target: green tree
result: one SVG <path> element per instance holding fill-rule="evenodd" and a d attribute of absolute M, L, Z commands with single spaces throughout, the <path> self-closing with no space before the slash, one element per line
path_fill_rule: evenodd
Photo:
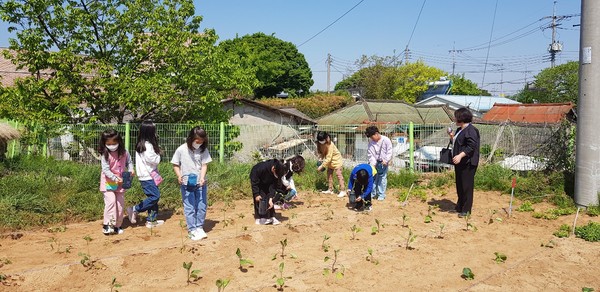
<path fill-rule="evenodd" d="M 486 90 L 481 89 L 472 81 L 468 79 L 461 75 L 455 75 L 451 75 L 447 78 L 452 81 L 452 86 L 449 94 L 456 95 L 475 95 L 490 96 L 491 94 Z"/>
<path fill-rule="evenodd" d="M 399 68 L 397 74 L 397 85 L 393 95 L 394 99 L 402 100 L 408 103 L 414 103 L 418 97 L 426 91 L 428 87 L 428 83 L 434 81 L 439 80 L 440 77 L 447 75 L 447 73 L 440 69 L 427 65 L 422 61 L 418 61 L 413 63 L 409 63 Z"/>
<path fill-rule="evenodd" d="M 302 95 L 309 93 L 310 88 L 313 84 L 312 73 L 303 55 L 297 49 L 295 45 L 277 38 L 272 35 L 267 35 L 263 33 L 256 33 L 251 35 L 246 35 L 242 37 L 224 41 L 219 44 L 219 47 L 236 58 L 248 60 L 247 65 L 255 71 L 255 75 L 259 82 L 258 86 L 254 90 L 255 97 L 272 97 L 284 90 L 293 96 Z"/>
<path fill-rule="evenodd" d="M 524 103 L 532 103 L 536 101 L 542 103 L 555 103 L 568 102 L 577 103 L 578 95 L 578 79 L 579 63 L 576 61 L 571 61 L 564 64 L 559 65 L 552 68 L 546 68 L 536 75 L 533 84 L 524 86 L 526 87 L 515 96 L 517 100 Z"/>
<path fill-rule="evenodd" d="M 14 86 L 5 89 L 5 101 L 15 106 L 4 111 L 8 118 L 28 119 L 48 123 L 122 122 L 128 118 L 139 120 L 150 118 L 162 122 L 202 121 L 213 122 L 228 120 L 222 108 L 219 99 L 233 93 L 248 94 L 257 83 L 252 72 L 241 64 L 242 60 L 230 56 L 215 46 L 217 35 L 213 29 L 198 30 L 202 18 L 194 15 L 194 6 L 192 0 L 121 0 L 99 1 L 51 0 L 8 0 L 0 2 L 0 17 L 9 24 L 9 32 L 16 32 L 16 39 L 10 39 L 10 50 L 5 50 L 3 54 L 20 68 L 26 68 L 32 75 L 18 80 Z"/>

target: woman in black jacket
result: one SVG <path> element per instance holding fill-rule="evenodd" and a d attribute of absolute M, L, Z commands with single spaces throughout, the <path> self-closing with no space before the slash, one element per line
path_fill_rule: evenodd
<path fill-rule="evenodd" d="M 275 214 L 273 200 L 275 196 L 277 187 L 280 183 L 281 177 L 287 172 L 284 165 L 280 160 L 272 159 L 257 164 L 253 167 L 250 173 L 250 177 L 254 204 L 255 223 L 260 225 L 271 224 L 276 225 L 281 223 L 275 218 Z"/>
<path fill-rule="evenodd" d="M 458 127 L 454 133 L 449 133 L 453 145 L 452 154 L 452 161 L 455 167 L 455 176 L 458 199 L 455 209 L 455 211 L 459 213 L 459 217 L 463 217 L 471 213 L 473 201 L 474 179 L 475 173 L 477 169 L 479 161 L 480 135 L 478 129 L 471 124 L 473 116 L 468 109 L 463 107 L 455 111 L 455 120 Z"/>

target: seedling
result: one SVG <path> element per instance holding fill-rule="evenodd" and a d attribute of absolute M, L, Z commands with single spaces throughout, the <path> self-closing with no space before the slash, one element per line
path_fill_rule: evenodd
<path fill-rule="evenodd" d="M 202 271 L 198 270 L 191 270 L 193 263 L 193 262 L 189 261 L 191 262 L 183 262 L 183 268 L 186 270 L 187 274 L 187 284 L 189 284 L 199 279 L 199 275 L 198 274 Z"/>
<path fill-rule="evenodd" d="M 443 234 L 443 230 L 445 226 L 446 225 L 442 223 L 442 224 L 439 225 L 439 233 L 437 237 L 435 238 L 442 239 L 444 238 Z"/>
<path fill-rule="evenodd" d="M 475 276 L 471 269 L 467 267 L 463 268 L 463 269 L 461 277 L 466 280 L 473 280 Z"/>
<path fill-rule="evenodd" d="M 218 289 L 219 292 L 221 292 L 225 290 L 225 289 L 228 285 L 230 283 L 230 279 L 217 279 L 216 281 L 216 285 Z"/>
<path fill-rule="evenodd" d="M 378 219 L 375 219 L 375 222 L 377 226 L 376 227 L 374 226 L 373 225 L 371 234 L 374 235 L 378 233 L 379 233 L 380 230 L 383 225 L 381 225 Z"/>
<path fill-rule="evenodd" d="M 88 270 L 92 269 L 94 266 L 95 261 L 91 259 L 91 257 L 90 255 L 85 253 L 79 252 L 78 254 L 81 258 L 80 262 L 84 268 L 85 266 L 86 270 Z"/>
<path fill-rule="evenodd" d="M 428 214 L 425 216 L 424 223 L 429 223 L 433 221 L 433 215 L 435 215 L 435 211 L 434 213 L 433 208 L 435 207 L 430 205 L 428 208 Z"/>
<path fill-rule="evenodd" d="M 469 213 L 468 211 L 464 217 L 466 225 L 466 229 L 464 230 L 468 231 L 470 227 L 473 231 L 477 231 L 477 229 L 470 221 L 471 215 L 470 211 Z"/>
<path fill-rule="evenodd" d="M 369 261 L 374 264 L 377 265 L 379 264 L 379 261 L 374 258 L 373 254 L 373 250 L 370 248 L 368 248 L 368 254 L 366 258 L 367 261 Z"/>
<path fill-rule="evenodd" d="M 179 222 L 181 238 L 181 244 L 180 253 L 183 253 L 186 249 L 185 240 L 187 237 L 187 225 L 184 220 L 180 219 Z"/>
<path fill-rule="evenodd" d="M 506 255 L 498 252 L 494 252 L 494 253 L 496 257 L 495 259 L 496 263 L 504 263 L 506 261 L 507 257 Z"/>
<path fill-rule="evenodd" d="M 253 262 L 252 261 L 248 259 L 244 259 L 242 256 L 240 248 L 237 248 L 236 253 L 237 256 L 239 260 L 239 268 L 242 272 L 245 269 L 244 266 L 252 267 L 253 266 Z"/>
<path fill-rule="evenodd" d="M 402 220 L 402 227 L 407 227 L 406 222 L 410 219 L 406 213 L 403 213 Z"/>
<path fill-rule="evenodd" d="M 356 226 L 357 225 L 353 225 L 350 229 L 352 232 L 352 236 L 351 240 L 355 240 L 356 238 L 356 234 L 362 230 L 361 228 Z"/>
<path fill-rule="evenodd" d="M 502 218 L 496 217 L 498 218 L 493 218 L 496 213 L 497 215 L 497 210 L 493 209 L 495 210 L 490 210 L 489 213 L 490 211 L 490 216 L 488 222 L 488 224 L 490 224 L 494 223 L 494 219 L 495 220 L 499 222 L 502 222 Z"/>
<path fill-rule="evenodd" d="M 0 260 L 0 268 L 1 268 L 5 265 L 11 264 L 13 262 L 9 259 L 7 258 L 3 258 L 1 259 Z"/>
<path fill-rule="evenodd" d="M 323 238 L 322 245 L 321 247 L 324 252 L 328 252 L 328 251 L 330 247 L 330 245 L 325 242 L 331 238 L 326 234 L 325 234 Z"/>
<path fill-rule="evenodd" d="M 595 291 L 594 288 L 586 287 L 582 287 L 582 292 L 591 292 Z"/>
<path fill-rule="evenodd" d="M 278 289 L 278 291 L 283 291 L 283 287 L 284 289 L 286 279 L 292 279 L 292 277 L 283 275 L 284 269 L 284 262 L 280 262 L 278 270 L 279 270 L 279 276 L 275 275 L 273 275 L 273 278 L 276 278 L 276 287 L 279 286 Z"/>
<path fill-rule="evenodd" d="M 339 279 L 343 278 L 345 269 L 342 265 L 337 264 L 341 267 L 341 271 L 337 271 L 340 269 L 336 267 L 338 254 L 340 250 L 338 249 L 339 250 L 334 250 L 334 256 L 332 260 L 331 268 L 325 268 L 322 275 L 326 276 L 330 274 L 330 273 L 334 273 L 336 274 L 336 278 Z M 330 260 L 331 259 L 328 255 L 324 258 L 324 262 L 326 262 Z"/>
<path fill-rule="evenodd" d="M 560 226 L 559 230 L 556 231 L 552 234 L 555 236 L 560 238 L 569 237 L 572 231 L 571 226 L 567 225 L 568 224 L 564 224 Z"/>
<path fill-rule="evenodd" d="M 83 238 L 86 242 L 88 256 L 90 254 L 89 249 L 89 244 L 93 239 L 88 235 L 87 235 L 84 237 Z"/>
<path fill-rule="evenodd" d="M 412 228 L 409 227 L 408 237 L 407 235 L 406 240 L 406 246 L 405 246 L 407 250 L 410 250 L 415 249 L 411 247 L 410 244 L 415 241 L 417 236 L 413 233 Z"/>
<path fill-rule="evenodd" d="M 546 243 L 542 242 L 541 245 L 541 247 L 553 248 L 557 245 L 556 244 L 553 240 L 550 240 Z"/>
<path fill-rule="evenodd" d="M 287 238 L 285 239 L 280 241 L 281 249 L 281 258 L 284 258 L 285 256 L 285 249 L 287 245 Z"/>
<path fill-rule="evenodd" d="M 111 283 L 110 288 L 111 288 L 110 292 L 114 291 L 118 292 L 117 288 L 121 288 L 122 286 L 121 284 L 116 282 L 116 277 L 113 277 Z"/>
<path fill-rule="evenodd" d="M 533 206 L 532 206 L 531 202 L 527 201 L 520 206 L 516 209 L 516 211 L 523 212 L 533 212 L 534 210 Z"/>

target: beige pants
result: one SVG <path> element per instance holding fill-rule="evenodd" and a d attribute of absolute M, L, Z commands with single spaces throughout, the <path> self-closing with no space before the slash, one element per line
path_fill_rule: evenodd
<path fill-rule="evenodd" d="M 120 227 L 123 221 L 124 213 L 124 191 L 119 192 L 105 191 L 104 194 L 104 200 L 105 204 L 103 220 L 103 225 L 110 225 L 112 220 L 115 227 Z"/>
<path fill-rule="evenodd" d="M 345 191 L 346 186 L 345 186 L 344 182 L 344 178 L 342 173 L 342 169 L 341 167 L 337 169 L 332 169 L 328 168 L 327 171 L 329 190 L 333 191 L 333 174 L 335 170 L 335 172 L 338 178 L 339 186 L 339 191 Z"/>

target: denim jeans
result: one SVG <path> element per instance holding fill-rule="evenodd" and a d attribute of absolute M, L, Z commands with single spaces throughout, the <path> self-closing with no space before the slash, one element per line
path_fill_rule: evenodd
<path fill-rule="evenodd" d="M 207 194 L 207 188 L 206 184 L 203 186 L 189 187 L 183 184 L 180 188 L 182 196 L 183 205 L 184 209 L 184 215 L 186 220 L 188 231 L 192 231 L 199 228 L 203 228 L 203 226 L 206 216 L 207 205 L 208 201 Z"/>
<path fill-rule="evenodd" d="M 375 177 L 374 178 L 374 184 L 372 194 L 372 198 L 376 198 L 383 199 L 387 196 L 385 194 L 387 186 L 387 180 L 388 166 L 386 165 L 382 165 L 382 171 L 377 173 Z"/>
<path fill-rule="evenodd" d="M 147 221 L 154 221 L 158 215 L 158 202 L 160 198 L 160 192 L 153 180 L 149 180 L 145 181 L 140 181 L 142 188 L 143 192 L 146 194 L 147 198 L 134 207 L 134 211 L 139 213 L 140 212 L 148 211 Z"/>

